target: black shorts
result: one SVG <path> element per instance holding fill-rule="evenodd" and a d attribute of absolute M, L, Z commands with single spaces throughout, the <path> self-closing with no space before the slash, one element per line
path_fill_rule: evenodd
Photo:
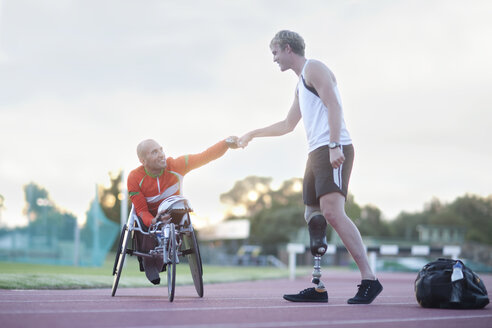
<path fill-rule="evenodd" d="M 352 144 L 341 146 L 346 160 L 343 162 L 342 166 L 334 170 L 330 163 L 329 146 L 322 146 L 309 153 L 303 183 L 303 198 L 305 205 L 318 206 L 320 197 L 326 194 L 334 192 L 339 192 L 346 198 L 348 191 L 348 186 L 354 158 L 354 148 Z"/>

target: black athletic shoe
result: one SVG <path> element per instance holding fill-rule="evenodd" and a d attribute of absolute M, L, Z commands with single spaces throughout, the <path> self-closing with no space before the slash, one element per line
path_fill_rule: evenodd
<path fill-rule="evenodd" d="M 285 295 L 282 297 L 286 300 L 294 302 L 328 302 L 328 294 L 326 290 L 322 291 L 318 291 L 316 288 L 312 287 L 313 288 L 308 288 L 303 290 L 297 294 L 293 294 Z"/>
<path fill-rule="evenodd" d="M 356 295 L 352 298 L 347 301 L 348 304 L 369 304 L 380 294 L 383 289 L 383 287 L 380 282 L 376 279 L 377 280 L 362 280 L 360 285 L 358 285 L 358 291 Z"/>

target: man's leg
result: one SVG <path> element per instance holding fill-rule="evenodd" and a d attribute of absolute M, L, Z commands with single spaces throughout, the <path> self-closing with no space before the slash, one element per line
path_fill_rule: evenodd
<path fill-rule="evenodd" d="M 314 258 L 314 266 L 312 282 L 317 285 L 317 289 L 321 290 L 325 290 L 324 286 L 320 279 L 321 277 L 321 272 L 320 268 L 321 262 L 321 258 L 325 253 L 327 249 L 327 244 L 326 235 L 327 225 L 326 221 L 321 212 L 319 207 L 310 206 L 306 206 L 305 211 L 305 218 L 308 225 L 308 229 L 310 237 L 310 251 Z"/>
<path fill-rule="evenodd" d="M 382 291 L 382 286 L 376 279 L 375 275 L 370 266 L 366 252 L 359 230 L 352 221 L 346 214 L 344 209 L 345 199 L 343 195 L 337 192 L 326 194 L 320 198 L 320 204 L 321 210 L 328 223 L 333 227 L 340 237 L 345 246 L 354 259 L 361 273 L 362 282 L 359 286 L 359 291 L 356 296 L 348 301 L 350 304 L 361 303 L 366 304 L 371 303 L 374 298 Z"/>
<path fill-rule="evenodd" d="M 150 258 L 144 257 L 142 260 L 144 269 L 147 279 L 155 285 L 160 284 L 160 276 L 159 274 L 163 265 L 163 261 L 161 257 L 157 258 Z M 147 253 L 153 249 L 157 246 L 157 242 L 152 238 L 146 235 L 137 232 L 137 246 L 139 251 L 143 253 Z"/>
<path fill-rule="evenodd" d="M 310 237 L 310 249 L 314 259 L 314 269 L 312 275 L 313 276 L 312 281 L 316 286 L 315 288 L 308 288 L 297 294 L 290 294 L 284 295 L 284 299 L 295 302 L 328 302 L 328 294 L 324 285 L 321 280 L 321 258 L 325 253 L 327 249 L 326 231 L 327 225 L 326 221 L 321 212 L 319 207 L 315 206 L 306 206 L 305 213 L 305 219 L 308 225 L 308 229 Z"/>
<path fill-rule="evenodd" d="M 362 279 L 375 279 L 375 275 L 370 267 L 366 252 L 359 230 L 352 221 L 346 214 L 344 209 L 345 203 L 345 199 L 341 193 L 334 192 L 322 196 L 320 199 L 320 205 L 322 213 L 329 224 L 333 227 L 340 237 L 345 246 L 354 259 L 361 273 Z"/>

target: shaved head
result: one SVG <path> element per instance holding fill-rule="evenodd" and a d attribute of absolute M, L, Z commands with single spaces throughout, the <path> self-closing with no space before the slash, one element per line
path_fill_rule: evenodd
<path fill-rule="evenodd" d="M 148 172 L 156 175 L 161 173 L 163 169 L 167 168 L 166 158 L 162 148 L 155 140 L 151 139 L 147 139 L 140 142 L 137 147 L 137 155 L 140 161 Z"/>
<path fill-rule="evenodd" d="M 158 144 L 155 140 L 151 139 L 147 139 L 140 142 L 137 147 L 137 155 L 140 161 L 141 161 L 144 159 L 145 155 L 148 151 L 148 150 L 152 148 L 152 146 L 158 145 Z"/>

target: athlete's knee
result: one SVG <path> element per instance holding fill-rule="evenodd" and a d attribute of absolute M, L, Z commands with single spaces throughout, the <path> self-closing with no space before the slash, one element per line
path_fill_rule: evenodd
<path fill-rule="evenodd" d="M 327 222 L 334 230 L 338 231 L 341 227 L 346 226 L 347 223 L 351 223 L 353 221 L 346 215 L 345 211 L 338 211 L 333 209 L 323 210 L 323 214 Z"/>
<path fill-rule="evenodd" d="M 330 225 L 334 227 L 337 225 L 337 221 L 339 220 L 339 215 L 337 215 L 337 212 L 331 208 L 327 208 L 329 209 L 324 209 L 322 213 L 326 220 Z"/>
<path fill-rule="evenodd" d="M 313 256 L 322 255 L 326 252 L 327 248 L 326 232 L 327 228 L 327 223 L 323 215 L 318 211 L 312 213 L 308 219 L 308 228 L 310 236 L 310 249 Z"/>
<path fill-rule="evenodd" d="M 344 207 L 345 203 L 344 199 L 342 195 L 338 193 L 333 193 L 325 195 L 320 199 L 322 204 L 321 209 L 322 213 L 326 220 L 332 227 L 336 228 L 345 217 L 346 216 Z"/>

